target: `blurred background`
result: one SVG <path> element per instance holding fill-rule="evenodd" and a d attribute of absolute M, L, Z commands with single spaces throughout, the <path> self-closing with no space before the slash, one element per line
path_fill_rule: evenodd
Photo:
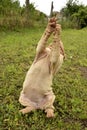
<path fill-rule="evenodd" d="M 81 1 L 81 0 L 67 0 L 60 1 L 60 2 L 56 0 L 50 1 L 51 0 L 46 1 L 36 0 L 0 0 L 0 30 L 7 29 L 14 30 L 14 29 L 30 27 L 34 27 L 39 25 L 40 26 L 45 26 L 47 22 L 48 17 L 56 16 L 58 18 L 58 22 L 61 23 L 63 28 L 74 28 L 79 29 L 83 28 L 87 26 L 87 1 L 85 0 Z"/>

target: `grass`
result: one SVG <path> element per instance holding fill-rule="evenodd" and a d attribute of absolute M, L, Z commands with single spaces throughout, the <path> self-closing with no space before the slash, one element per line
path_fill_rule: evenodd
<path fill-rule="evenodd" d="M 60 71 L 54 78 L 52 87 L 54 92 L 56 96 L 56 99 L 54 104 L 55 108 L 55 118 L 51 119 L 47 119 L 44 112 L 40 110 L 24 115 L 23 115 L 18 111 L 23 107 L 19 104 L 18 100 L 24 79 L 27 71 L 32 63 L 33 60 L 35 55 L 35 49 L 38 42 L 43 32 L 43 29 L 38 29 L 22 30 L 18 32 L 0 32 L 0 130 L 87 130 L 87 28 L 86 28 L 82 30 L 63 30 L 62 35 L 62 40 L 64 43 L 66 53 L 67 57 Z"/>

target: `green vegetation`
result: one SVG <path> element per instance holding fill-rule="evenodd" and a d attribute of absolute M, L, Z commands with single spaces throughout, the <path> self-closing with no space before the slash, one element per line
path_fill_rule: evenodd
<path fill-rule="evenodd" d="M 87 130 L 87 28 L 78 31 L 76 30 L 64 30 L 62 33 L 62 39 L 64 43 L 66 53 L 67 57 L 60 71 L 55 77 L 53 83 L 53 90 L 56 96 L 56 99 L 54 104 L 55 108 L 55 118 L 51 119 L 47 119 L 44 112 L 40 110 L 24 115 L 22 115 L 19 111 L 19 110 L 24 107 L 20 105 L 18 101 L 19 96 L 26 73 L 32 63 L 33 60 L 35 55 L 35 50 L 37 43 L 39 40 L 44 29 L 40 29 L 34 28 L 35 29 L 23 30 L 16 32 L 11 31 L 13 32 L 8 31 L 4 32 L 0 32 L 0 130 Z"/>
<path fill-rule="evenodd" d="M 47 15 L 42 12 L 41 12 L 35 8 L 34 3 L 30 3 L 30 1 L 29 0 L 25 0 L 25 4 L 22 8 L 20 5 L 20 4 L 19 0 L 0 0 L 0 30 L 18 30 L 19 28 L 23 28 L 38 27 L 39 25 L 44 26 L 42 25 L 46 25 L 47 21 Z M 63 28 L 74 28 L 79 29 L 83 28 L 87 26 L 87 6 L 80 4 L 78 0 L 68 0 L 64 8 L 63 7 L 59 13 L 55 11 L 53 12 L 52 13 L 57 16 Z"/>
<path fill-rule="evenodd" d="M 17 0 L 0 0 L 0 30 L 16 30 L 20 28 L 26 28 L 37 26 L 43 23 L 45 24 L 46 18 L 47 16 L 43 13 L 35 9 L 34 4 L 35 3 L 29 3 L 28 4 L 29 0 L 25 0 L 26 6 L 25 4 L 22 8 L 20 5 L 19 1 Z"/>
<path fill-rule="evenodd" d="M 68 0 L 66 6 L 65 7 L 61 9 L 62 18 L 62 22 L 61 20 L 63 27 L 68 28 L 76 28 L 80 29 L 86 27 L 87 25 L 87 6 L 85 6 L 82 4 L 80 4 L 78 0 Z"/>

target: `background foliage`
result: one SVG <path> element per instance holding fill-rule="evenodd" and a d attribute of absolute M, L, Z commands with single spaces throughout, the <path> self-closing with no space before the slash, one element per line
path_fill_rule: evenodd
<path fill-rule="evenodd" d="M 61 9 L 62 18 L 62 22 L 63 26 L 70 28 L 78 28 L 79 29 L 87 26 L 87 6 L 85 6 L 81 4 L 80 4 L 78 0 L 69 0 L 66 5 L 67 6 Z"/>
<path fill-rule="evenodd" d="M 19 28 L 23 28 L 28 27 L 39 26 L 37 25 L 41 24 L 46 21 L 46 15 L 44 13 L 40 12 L 39 11 L 35 9 L 34 4 L 32 3 L 28 5 L 29 7 L 28 9 L 26 5 L 25 4 L 22 8 L 20 5 L 19 1 L 17 0 L 0 0 L 0 28 L 4 30 L 6 29 L 13 30 L 17 30 Z"/>
<path fill-rule="evenodd" d="M 22 28 L 33 27 L 41 25 L 41 26 L 46 25 L 47 21 L 47 17 L 49 17 L 45 14 L 35 9 L 34 3 L 30 3 L 29 0 L 25 0 L 25 4 L 22 8 L 20 5 L 19 1 L 17 0 L 0 0 L 0 28 L 4 30 L 4 29 L 17 30 L 18 28 Z M 63 28 L 75 28 L 79 29 L 87 26 L 87 6 L 85 6 L 81 4 L 76 0 L 68 0 L 66 5 L 65 7 L 61 9 L 60 14 L 60 23 L 61 23 Z M 59 20 L 59 17 L 58 18 Z"/>

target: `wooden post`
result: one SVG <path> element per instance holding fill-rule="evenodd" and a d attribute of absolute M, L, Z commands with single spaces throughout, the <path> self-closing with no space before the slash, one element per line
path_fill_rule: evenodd
<path fill-rule="evenodd" d="M 25 1 L 26 7 L 26 19 L 30 18 L 29 17 L 29 7 L 30 1 L 28 0 Z"/>
<path fill-rule="evenodd" d="M 53 1 L 51 2 L 51 6 L 50 17 L 54 16 L 53 15 L 53 10 L 54 6 L 53 5 Z"/>

